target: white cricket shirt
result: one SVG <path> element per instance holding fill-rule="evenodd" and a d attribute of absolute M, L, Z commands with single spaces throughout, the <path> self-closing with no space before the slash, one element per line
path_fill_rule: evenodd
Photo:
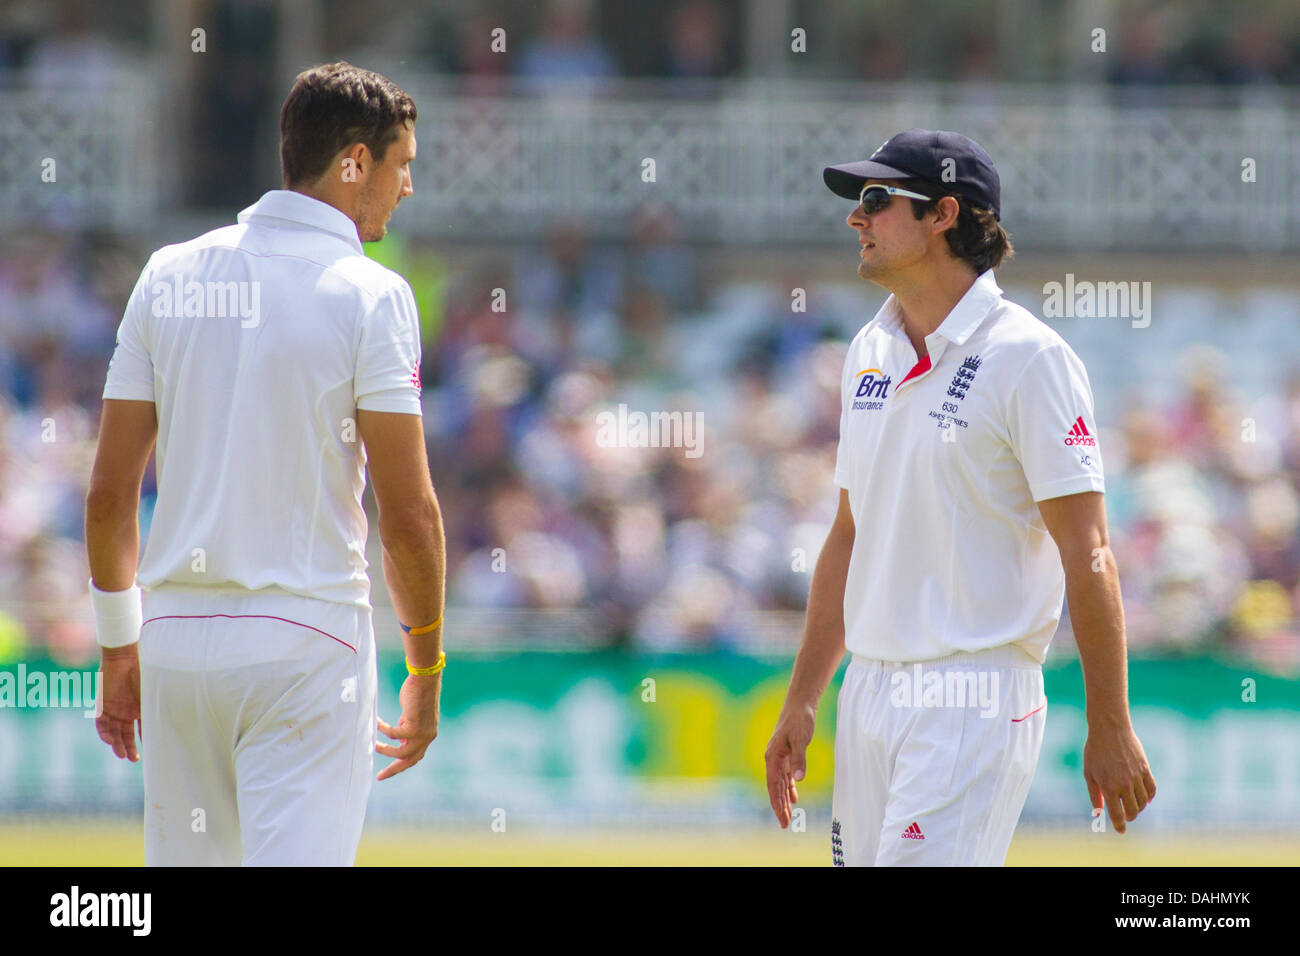
<path fill-rule="evenodd" d="M 363 507 L 365 453 L 355 426 L 357 409 L 420 415 L 420 332 L 415 302 L 406 280 L 365 256 L 354 224 L 341 210 L 297 192 L 275 190 L 239 214 L 238 222 L 152 254 L 124 311 L 103 398 L 154 401 L 159 424 L 156 452 L 158 498 L 137 578 L 145 590 L 145 617 L 212 611 L 214 595 L 260 590 L 274 600 L 260 608 L 310 625 L 316 600 L 370 607 L 365 544 L 368 524 Z"/>
<path fill-rule="evenodd" d="M 849 345 L 842 381 L 842 408 L 835 482 L 847 491 L 856 530 L 844 600 L 847 650 L 865 657 L 903 663 L 1015 644 L 1041 663 L 1060 619 L 1066 583 L 1060 555 L 1038 512 L 1036 501 L 1088 491 L 1105 492 L 1090 386 L 1083 364 L 1059 334 L 1022 307 L 1005 300 L 991 270 L 982 274 L 925 343 L 929 354 L 918 362 L 892 295 Z"/>

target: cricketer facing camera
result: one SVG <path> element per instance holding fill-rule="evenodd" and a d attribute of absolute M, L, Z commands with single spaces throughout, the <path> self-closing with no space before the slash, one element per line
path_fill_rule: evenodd
<path fill-rule="evenodd" d="M 336 62 L 300 73 L 280 113 L 283 184 L 240 213 L 237 223 L 153 253 L 126 306 L 105 388 L 99 442 L 86 504 L 86 537 L 104 683 L 99 735 L 120 758 L 143 759 L 147 865 L 349 865 L 356 859 L 376 751 L 395 760 L 378 774 L 380 781 L 417 764 L 438 732 L 445 549 L 441 516 L 429 474 L 421 416 L 419 320 L 408 283 L 364 255 L 362 242 L 381 239 L 398 201 L 410 194 L 416 108 L 410 97 L 381 75 Z M 395 728 L 376 718 L 377 674 L 366 558 L 367 519 L 362 503 L 367 463 L 378 506 L 385 578 L 403 629 L 409 676 L 400 691 L 401 716 Z M 139 492 L 156 438 L 158 494 L 146 547 L 137 572 Z M 375 726 L 398 744 L 375 744 Z"/>
<path fill-rule="evenodd" d="M 992 271 L 1013 250 L 1000 222 L 1000 180 L 987 152 L 965 136 L 947 131 L 908 130 L 890 138 L 868 160 L 825 168 L 824 181 L 833 192 L 858 203 L 846 220 L 861 244 L 858 274 L 892 293 L 848 347 L 841 385 L 840 434 L 835 474 L 840 504 L 812 578 L 804 634 L 782 711 L 765 755 L 769 800 L 782 828 L 789 825 L 819 702 L 846 650 L 852 655 L 838 698 L 831 845 L 835 865 L 1002 865 L 1040 754 L 1047 711 L 1041 667 L 1066 597 L 1086 683 L 1088 733 L 1082 766 L 1095 815 L 1105 809 L 1119 833 L 1152 800 L 1157 787 L 1128 713 L 1125 635 L 1118 574 L 1108 543 L 1102 465 L 1087 371 L 1065 340 L 1030 312 L 1004 299 Z"/>

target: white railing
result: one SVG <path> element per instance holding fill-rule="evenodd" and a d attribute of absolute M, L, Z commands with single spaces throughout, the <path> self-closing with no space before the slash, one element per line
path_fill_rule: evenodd
<path fill-rule="evenodd" d="M 848 208 L 821 184 L 822 166 L 865 156 L 896 130 L 914 126 L 962 130 L 984 144 L 1003 176 L 1003 222 L 1019 242 L 1065 247 L 1158 250 L 1288 250 L 1300 246 L 1300 98 L 1295 91 L 1180 90 L 1155 92 L 1108 87 L 889 85 L 822 83 L 620 84 L 595 96 L 576 93 L 472 95 L 444 76 L 398 76 L 420 108 L 414 196 L 405 202 L 394 226 L 413 235 L 472 240 L 536 239 L 561 218 L 581 218 L 598 237 L 625 237 L 631 215 L 645 202 L 665 203 L 675 210 L 690 240 L 731 244 L 835 242 Z M 137 231 L 178 205 L 159 180 L 175 181 L 182 150 L 166 150 L 169 119 L 159 114 L 161 90 L 136 68 L 111 87 L 84 93 L 42 93 L 0 87 L 0 144 L 7 174 L 0 178 L 0 214 L 9 223 L 64 219 Z M 58 183 L 41 182 L 42 159 L 56 159 Z M 1253 162 L 1255 182 L 1243 182 L 1243 162 Z"/>
<path fill-rule="evenodd" d="M 1018 240 L 1070 247 L 1170 249 L 1219 248 L 1283 249 L 1300 245 L 1300 106 L 1292 96 L 1227 97 L 1223 90 L 1179 91 L 1168 105 L 1153 106 L 1128 91 L 1103 88 L 940 87 L 797 84 L 716 87 L 708 99 L 637 96 L 465 97 L 432 80 L 410 89 L 420 108 L 416 188 L 402 228 L 439 236 L 494 239 L 539 236 L 558 217 L 581 217 L 597 235 L 621 236 L 638 205 L 650 200 L 671 205 L 695 239 L 733 243 L 803 243 L 835 240 L 848 208 L 821 183 L 822 166 L 864 157 L 895 131 L 913 126 L 962 130 L 988 148 L 1003 178 L 1003 222 Z M 1243 161 L 1253 159 L 1256 182 L 1243 182 Z M 654 182 L 645 182 L 646 160 L 654 160 Z"/>
<path fill-rule="evenodd" d="M 159 174 L 165 164 L 178 163 L 181 152 L 177 143 L 167 155 L 159 155 L 169 128 L 175 129 L 174 118 L 160 115 L 161 92 L 143 67 L 114 72 L 112 82 L 94 89 L 34 90 L 23 88 L 11 74 L 0 88 L 0 156 L 4 157 L 4 175 L 0 177 L 0 216 L 8 229 L 43 223 L 79 227 L 107 227 L 130 232 L 153 227 L 160 208 Z"/>

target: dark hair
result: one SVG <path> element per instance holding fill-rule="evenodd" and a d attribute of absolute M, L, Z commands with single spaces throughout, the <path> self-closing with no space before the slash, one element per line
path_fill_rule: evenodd
<path fill-rule="evenodd" d="M 353 143 L 362 142 L 381 163 L 390 144 L 397 139 L 407 120 L 413 123 L 417 117 L 417 109 L 412 98 L 384 76 L 340 61 L 313 67 L 299 74 L 282 107 L 280 123 L 282 176 L 286 187 L 319 179 L 339 152 Z"/>
<path fill-rule="evenodd" d="M 947 230 L 945 237 L 954 256 L 970 264 L 977 275 L 997 266 L 1005 259 L 1011 259 L 1014 254 L 1011 238 L 989 209 L 972 206 L 966 197 L 958 195 L 942 184 L 920 179 L 907 179 L 895 183 L 904 188 L 933 197 L 930 201 L 910 200 L 915 218 L 919 220 L 928 212 L 936 209 L 940 199 L 950 195 L 958 201 L 959 213 L 955 225 Z"/>

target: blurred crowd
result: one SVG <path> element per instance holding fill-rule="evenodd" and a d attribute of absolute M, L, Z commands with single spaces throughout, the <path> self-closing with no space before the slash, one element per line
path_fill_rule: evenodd
<path fill-rule="evenodd" d="M 743 646 L 756 615 L 803 608 L 812 568 L 834 510 L 833 466 L 839 414 L 839 375 L 846 342 L 879 303 L 858 290 L 810 288 L 805 312 L 792 309 L 791 290 L 808 287 L 797 266 L 765 283 L 710 284 L 664 214 L 643 216 L 626 250 L 586 243 L 573 223 L 556 227 L 544 258 L 531 248 L 509 271 L 463 278 L 450 292 L 442 335 L 427 358 L 429 452 L 448 517 L 452 593 L 457 601 L 531 607 L 600 607 L 609 632 L 640 646 Z M 1223 386 L 1231 380 L 1229 355 L 1211 345 L 1188 347 L 1180 392 L 1162 403 L 1128 392 L 1102 430 L 1113 548 L 1120 566 L 1130 644 L 1137 651 L 1229 648 L 1288 668 L 1300 665 L 1300 367 L 1278 389 L 1253 402 Z M 596 441 L 598 412 L 621 404 L 633 409 L 702 410 L 705 453 L 693 460 L 681 449 L 605 449 Z M 492 311 L 492 289 L 512 289 L 513 305 L 503 312 Z M 493 567 L 494 548 L 505 548 L 508 575 Z M 1071 646 L 1067 612 L 1058 652 Z"/>
<path fill-rule="evenodd" d="M 0 235 L 0 662 L 45 649 L 68 663 L 83 660 L 94 647 L 86 588 L 88 570 L 84 546 L 84 500 L 93 457 L 102 388 L 122 309 L 144 262 L 140 250 L 109 236 L 50 230 L 31 230 Z M 152 473 L 144 490 L 152 496 Z"/>
<path fill-rule="evenodd" d="M 578 221 L 553 223 L 547 241 L 450 277 L 426 256 L 407 267 L 427 326 L 423 376 L 430 461 L 447 520 L 450 602 L 483 609 L 584 610 L 604 641 L 646 648 L 749 647 L 775 618 L 789 646 L 836 499 L 832 482 L 843 348 L 878 303 L 867 290 L 813 287 L 800 251 L 764 282 L 717 279 L 707 250 L 690 244 L 670 209 L 647 206 L 629 221 L 625 242 L 594 241 Z M 1156 403 L 1132 394 L 1101 427 L 1112 541 L 1121 572 L 1130 643 L 1137 651 L 1229 649 L 1284 668 L 1300 666 L 1300 368 L 1261 399 L 1225 390 L 1231 342 L 1188 350 L 1181 391 Z M 68 225 L 0 232 L 0 662 L 45 651 L 72 664 L 92 655 L 82 521 L 103 381 L 122 307 L 150 247 Z M 1007 51 L 1017 18 L 971 18 L 963 2 L 938 2 L 918 33 L 914 2 L 883 0 L 879 5 L 790 3 L 788 9 L 809 23 L 808 66 L 772 74 L 839 80 L 960 81 L 963 91 L 1002 81 L 1102 79 L 1126 96 L 1191 82 L 1257 90 L 1300 80 L 1300 12 L 1291 4 L 1260 1 L 1225 19 L 1214 2 L 1118 4 L 1102 56 L 1064 50 L 1061 4 L 1016 2 L 1040 48 Z M 776 7 L 733 0 L 552 0 L 539 4 L 319 0 L 328 50 L 373 50 L 460 78 L 467 90 L 491 93 L 644 77 L 675 80 L 661 91 L 690 93 L 693 81 L 769 74 L 751 21 Z M 268 0 L 213 0 L 202 5 L 211 45 L 191 94 L 205 111 L 191 127 L 199 137 L 221 130 L 221 149 L 198 140 L 182 205 L 237 210 L 266 185 L 257 163 L 275 154 L 254 129 L 277 112 L 275 37 L 283 7 Z M 45 90 L 96 87 L 156 46 L 156 3 L 16 2 L 0 6 L 0 85 Z M 619 408 L 702 414 L 700 449 L 611 446 L 598 440 L 598 414 Z M 145 478 L 142 524 L 147 532 L 154 489 L 152 468 Z M 807 289 L 804 309 L 792 308 L 791 289 Z M 508 39 L 498 52 L 489 41 L 502 24 Z M 790 24 L 781 22 L 778 49 L 785 56 Z M 1070 648 L 1068 615 L 1057 650 Z"/>
<path fill-rule="evenodd" d="M 317 0 L 295 8 L 319 27 L 326 50 L 366 50 L 466 79 L 469 88 L 496 93 L 508 78 L 536 90 L 550 83 L 635 78 L 691 80 L 782 75 L 841 80 L 937 82 L 1107 81 L 1124 87 L 1174 84 L 1289 85 L 1300 79 L 1300 11 L 1288 0 L 1258 0 L 1238 6 L 1223 0 L 1150 0 L 1100 5 L 1080 0 L 992 0 L 976 7 L 962 0 L 899 0 L 754 3 L 750 0 L 570 0 L 523 3 L 506 0 L 378 0 L 361 6 L 348 0 Z M 38 87 L 81 85 L 155 46 L 166 21 L 148 0 L 123 0 L 110 6 L 83 0 L 12 0 L 0 6 L 0 69 L 25 70 L 27 82 Z M 275 34 L 289 24 L 280 0 L 194 0 L 192 17 L 209 33 L 213 71 L 239 69 L 207 92 L 236 106 L 265 86 L 275 71 Z"/>
<path fill-rule="evenodd" d="M 1293 667 L 1300 664 L 1300 427 L 1300 366 L 1295 366 L 1281 386 L 1248 403 L 1241 392 L 1258 384 L 1234 380 L 1229 355 L 1210 344 L 1189 345 L 1182 355 L 1184 384 L 1181 396 L 1170 407 L 1152 406 L 1141 400 L 1125 401 L 1120 447 L 1107 457 L 1107 500 L 1115 553 L 1120 564 L 1130 644 L 1137 649 L 1154 646 L 1184 649 L 1230 644 L 1263 662 Z"/>
<path fill-rule="evenodd" d="M 965 2 L 883 0 L 867 5 L 849 2 L 792 3 L 785 10 L 734 0 L 677 0 L 671 4 L 550 0 L 520 20 L 507 4 L 485 5 L 469 16 L 452 4 L 429 4 L 426 29 L 410 36 L 412 52 L 426 55 L 440 71 L 466 77 L 471 88 L 494 93 L 510 75 L 537 89 L 552 81 L 585 82 L 595 88 L 611 77 L 648 77 L 691 80 L 780 75 L 833 80 L 985 83 L 1037 81 L 1103 80 L 1122 88 L 1206 83 L 1221 86 L 1286 86 L 1300 80 L 1300 12 L 1291 4 L 1263 0 L 1224 18 L 1226 3 L 1147 2 L 1116 5 L 1104 17 L 1094 8 L 1049 3 L 985 4 L 976 12 Z M 519 46 L 494 53 L 483 39 L 505 22 L 525 38 Z M 766 13 L 775 42 L 751 42 L 752 28 Z"/>
<path fill-rule="evenodd" d="M 813 566 L 837 502 L 832 477 L 838 422 L 841 361 L 847 341 L 878 304 L 864 288 L 811 285 L 793 256 L 788 271 L 759 281 L 716 281 L 705 253 L 684 243 L 668 210 L 645 209 L 626 244 L 594 243 L 576 222 L 556 223 L 545 246 L 530 245 L 449 279 L 428 317 L 422 374 L 429 459 L 446 520 L 450 604 L 499 611 L 580 609 L 597 618 L 602 641 L 641 648 L 746 648 L 771 612 L 785 612 L 787 646 L 794 646 Z M 1228 650 L 1285 670 L 1300 667 L 1300 370 L 1258 402 L 1224 392 L 1226 353 L 1202 344 L 1186 351 L 1182 390 L 1171 403 L 1124 400 L 1122 413 L 1100 422 L 1112 543 L 1120 567 L 1130 644 L 1136 652 Z M 5 237 L 0 265 L 0 661 L 47 652 L 68 663 L 92 654 L 81 518 L 103 380 L 122 306 L 148 251 L 108 237 L 43 231 Z M 703 414 L 697 455 L 683 447 L 636 447 L 599 440 L 598 415 L 618 407 Z M 147 531 L 154 489 L 152 467 L 145 481 L 141 523 Z M 1070 651 L 1068 614 L 1053 653 Z M 797 309 L 790 290 L 806 288 L 806 308 Z"/>

